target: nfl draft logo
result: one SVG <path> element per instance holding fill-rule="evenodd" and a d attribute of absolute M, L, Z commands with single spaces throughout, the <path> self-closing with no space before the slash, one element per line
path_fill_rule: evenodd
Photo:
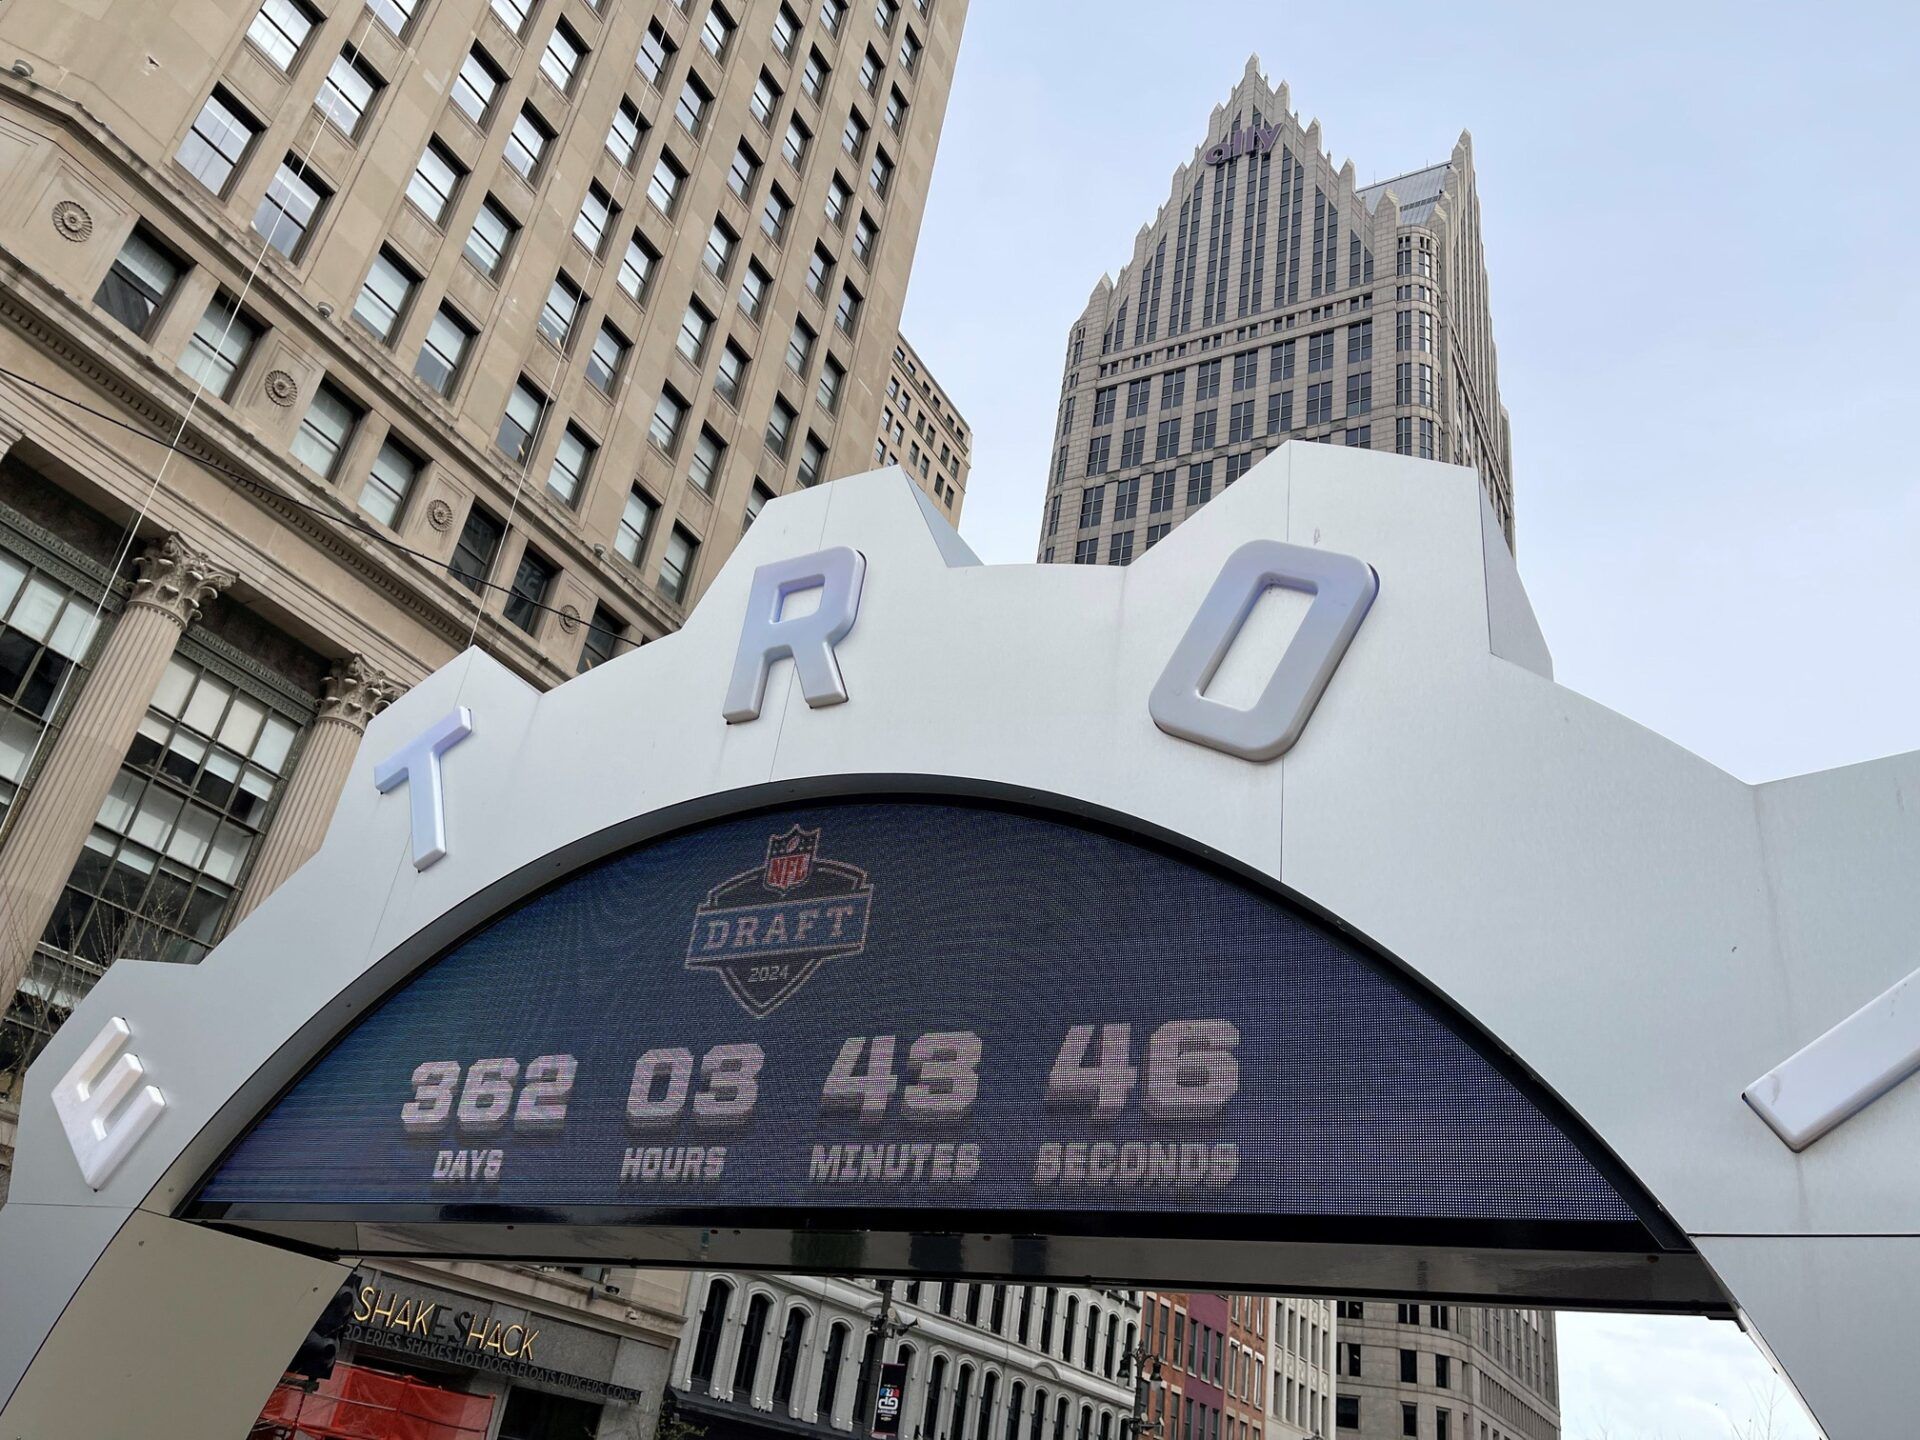
<path fill-rule="evenodd" d="M 851 864 L 820 857 L 821 830 L 795 826 L 769 837 L 763 864 L 732 876 L 711 890 L 696 911 L 686 959 L 687 969 L 716 971 L 738 1003 L 754 1018 L 765 1018 L 787 1000 L 828 960 L 859 954 L 865 947 L 872 892 L 867 873 Z"/>

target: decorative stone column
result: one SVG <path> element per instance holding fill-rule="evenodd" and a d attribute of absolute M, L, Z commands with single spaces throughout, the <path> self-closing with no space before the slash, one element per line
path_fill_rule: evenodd
<path fill-rule="evenodd" d="M 237 579 L 177 534 L 167 534 L 137 559 L 133 591 L 22 803 L 0 855 L 0 997 L 13 995 L 94 822 L 117 776 L 178 641 L 203 604 Z"/>
<path fill-rule="evenodd" d="M 314 724 L 243 889 L 232 910 L 229 926 L 236 924 L 318 850 L 350 774 L 368 722 L 402 693 L 403 687 L 357 653 L 337 662 L 324 684 L 324 697 Z"/>

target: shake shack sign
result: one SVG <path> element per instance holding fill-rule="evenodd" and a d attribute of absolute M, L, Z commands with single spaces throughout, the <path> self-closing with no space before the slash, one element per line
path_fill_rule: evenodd
<path fill-rule="evenodd" d="M 357 1345 L 407 1354 L 564 1388 L 586 1396 L 637 1403 L 644 1397 L 640 1391 L 613 1384 L 610 1378 L 619 1344 L 617 1337 L 511 1306 L 488 1303 L 473 1296 L 402 1283 L 376 1274 L 357 1291 L 346 1338 Z"/>
<path fill-rule="evenodd" d="M 1203 158 L 1208 165 L 1218 165 L 1244 154 L 1264 155 L 1271 151 L 1279 136 L 1279 126 L 1262 124 L 1245 130 L 1236 127 L 1227 139 L 1207 148 Z"/>

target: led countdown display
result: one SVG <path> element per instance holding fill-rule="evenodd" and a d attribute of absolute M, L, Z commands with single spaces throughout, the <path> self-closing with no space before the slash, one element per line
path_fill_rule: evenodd
<path fill-rule="evenodd" d="M 216 1168 L 194 1205 L 202 1217 L 459 1214 L 644 1223 L 651 1213 L 763 1214 L 797 1226 L 870 1209 L 972 1212 L 1005 1228 L 1010 1212 L 1269 1217 L 1611 1227 L 1635 1225 L 1636 1209 L 1545 1102 L 1375 954 L 1270 894 L 1168 850 L 1104 830 L 1024 811 L 947 801 L 823 802 L 714 822 L 593 865 L 487 924 L 401 986 L 297 1081 Z"/>

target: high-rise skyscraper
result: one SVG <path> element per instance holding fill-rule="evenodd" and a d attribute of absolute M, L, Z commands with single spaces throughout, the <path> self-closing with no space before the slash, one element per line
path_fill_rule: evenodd
<path fill-rule="evenodd" d="M 1511 544 L 1513 520 L 1510 438 L 1498 388 L 1471 142 L 1464 133 L 1445 162 L 1366 186 L 1324 151 L 1319 124 L 1301 125 L 1285 85 L 1271 87 L 1252 59 L 1227 102 L 1215 109 L 1191 161 L 1176 170 L 1169 200 L 1140 232 L 1117 278 L 1103 276 L 1069 335 L 1039 548 L 1042 562 L 1128 564 L 1287 439 L 1374 448 L 1474 467 Z M 1267 1339 L 1267 1426 L 1277 1434 L 1384 1440 L 1555 1440 L 1559 1423 L 1552 1314 L 1375 1301 L 1277 1301 Z M 1217 1405 L 1238 1438 L 1234 1399 L 1205 1357 L 1224 1351 L 1229 1369 L 1246 1337 L 1235 1298 L 1150 1292 L 1142 1299 L 1150 1344 L 1170 1344 L 1180 1361 L 1160 1440 L 1211 1440 Z"/>
<path fill-rule="evenodd" d="M 45 1040 L 108 964 L 127 957 L 193 963 L 319 845 L 370 715 L 473 643 L 542 688 L 676 628 L 763 503 L 782 492 L 869 468 L 968 0 L 8 0 L 0 15 L 0 732 L 0 1197 L 5 1193 L 19 1084 Z M 468 1395 L 458 1413 L 519 1434 L 647 1434 L 679 1325 L 684 1279 L 622 1270 L 368 1266 L 345 1359 Z M 454 1331 L 453 1317 L 498 1317 L 511 1354 Z M 538 1365 L 515 1348 L 539 1331 Z"/>
<path fill-rule="evenodd" d="M 1464 133 L 1446 161 L 1406 175 L 1361 186 L 1351 160 L 1338 167 L 1324 150 L 1319 124 L 1302 127 L 1285 86 L 1270 87 L 1254 58 L 1226 103 L 1215 109 L 1193 159 L 1176 170 L 1169 199 L 1139 233 L 1116 279 L 1102 276 L 1069 334 L 1038 554 L 1049 563 L 1129 563 L 1280 443 L 1290 439 L 1368 447 L 1473 466 L 1512 543 L 1510 430 L 1499 396 L 1470 139 Z"/>

